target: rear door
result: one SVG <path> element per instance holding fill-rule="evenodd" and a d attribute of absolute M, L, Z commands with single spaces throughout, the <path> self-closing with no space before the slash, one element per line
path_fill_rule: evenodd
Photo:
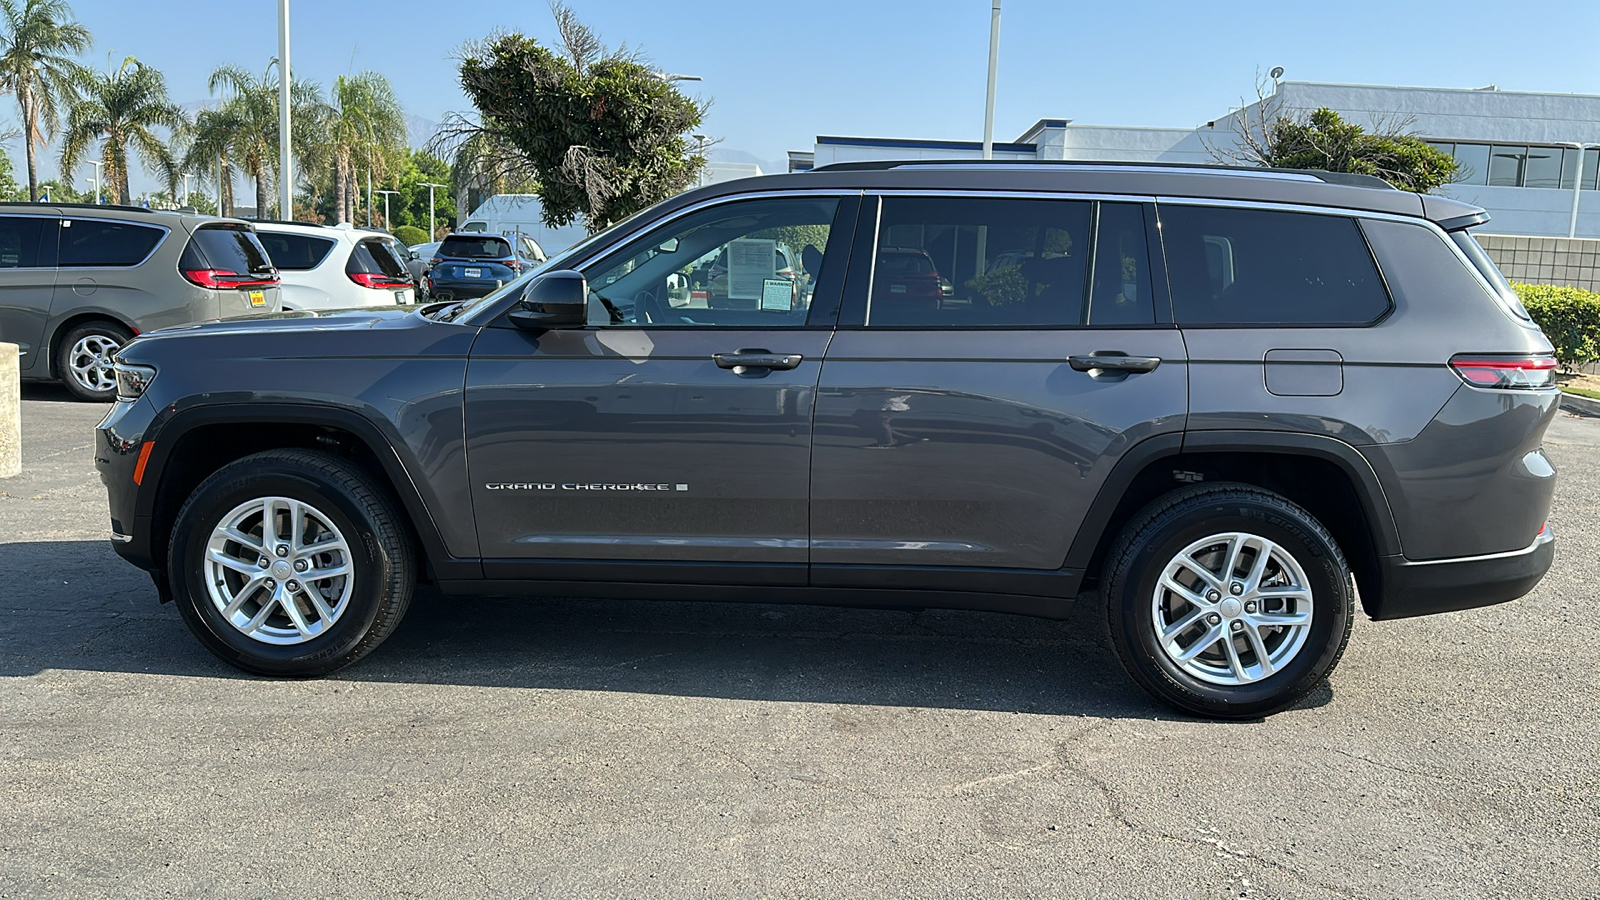
<path fill-rule="evenodd" d="M 169 225 L 64 215 L 59 221 L 59 261 L 52 301 L 52 318 L 58 322 L 80 312 L 109 313 L 145 331 L 193 321 L 187 293 L 170 290 L 170 280 L 147 277 L 140 268 L 172 234 Z"/>
<path fill-rule="evenodd" d="M 1153 210 L 1139 202 L 993 197 L 888 195 L 869 199 L 852 262 L 844 317 L 824 363 L 818 394 L 812 477 L 812 583 L 836 585 L 870 584 L 883 567 L 896 567 L 894 586 L 938 589 L 974 585 L 952 580 L 951 567 L 1052 572 L 1061 569 L 1081 520 L 1112 467 L 1129 447 L 1151 436 L 1182 431 L 1186 405 L 1186 362 L 1181 336 L 1155 313 L 1164 303 L 1149 250 Z M 918 574 L 901 567 L 945 567 Z M 1005 590 L 997 580 L 981 589 Z"/>

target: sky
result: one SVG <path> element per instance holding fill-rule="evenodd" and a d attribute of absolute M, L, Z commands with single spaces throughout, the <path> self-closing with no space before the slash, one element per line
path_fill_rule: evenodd
<path fill-rule="evenodd" d="M 1012 141 L 1040 118 L 1064 118 L 1085 124 L 1195 127 L 1254 97 L 1256 75 L 1282 65 L 1285 80 L 1383 84 L 1600 94 L 1600 7 L 1591 0 L 1409 2 L 1267 3 L 1074 3 L 1063 0 L 1003 0 L 994 139 Z M 990 0 L 808 0 L 786 3 L 739 0 L 571 0 L 570 5 L 608 44 L 640 49 L 664 71 L 702 77 L 679 86 L 712 104 L 701 131 L 720 141 L 713 155 L 781 164 L 788 150 L 810 150 L 817 134 L 979 140 L 982 134 L 990 16 Z M 518 31 L 548 42 L 555 34 L 544 0 L 450 3 L 437 0 L 291 0 L 291 65 L 295 77 L 327 83 L 340 74 L 372 69 L 388 76 L 409 116 L 429 123 L 470 107 L 457 82 L 454 57 L 463 43 L 501 31 Z M 71 0 L 74 11 L 96 38 L 87 61 L 101 67 L 130 55 L 165 72 L 172 99 L 187 106 L 207 100 L 207 73 L 224 62 L 262 71 L 277 52 L 276 0 Z M 21 142 L 5 147 L 21 175 Z M 0 99 L 0 114 L 15 117 L 14 99 Z M 59 168 L 52 156 L 40 174 L 54 178 Z M 134 179 L 134 192 L 155 188 L 151 179 Z"/>

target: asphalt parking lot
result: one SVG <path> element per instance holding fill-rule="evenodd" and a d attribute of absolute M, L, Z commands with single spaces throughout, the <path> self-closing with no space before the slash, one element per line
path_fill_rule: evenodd
<path fill-rule="evenodd" d="M 1596 599 L 1600 594 L 1600 419 L 1559 418 L 1546 443 L 1563 476 L 1552 518 L 1559 542 L 1555 569 L 1529 598 L 1488 609 L 1383 624 L 1360 621 L 1331 685 L 1300 707 L 1261 722 L 1222 724 L 1184 719 L 1153 703 L 1125 678 L 1085 614 L 1063 623 L 991 614 L 645 602 L 448 600 L 424 591 L 395 636 L 369 659 L 329 680 L 275 682 L 244 676 L 206 654 L 141 573 L 118 560 L 105 541 L 105 495 L 91 462 L 90 430 L 105 408 L 68 402 L 59 389 L 26 388 L 23 474 L 0 485 L 0 896 L 364 896 L 1467 897 L 1566 898 L 1598 896 Z"/>

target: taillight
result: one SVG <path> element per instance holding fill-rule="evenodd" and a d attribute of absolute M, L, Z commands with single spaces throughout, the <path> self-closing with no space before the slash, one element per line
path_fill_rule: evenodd
<path fill-rule="evenodd" d="M 1552 356 L 1538 355 L 1497 356 L 1493 355 L 1458 355 L 1450 360 L 1451 368 L 1467 383 L 1475 387 L 1499 389 L 1528 389 L 1548 387 L 1553 384 L 1557 362 Z"/>
<path fill-rule="evenodd" d="M 261 276 L 240 274 L 229 270 L 205 269 L 185 269 L 180 271 L 185 279 L 198 286 L 209 289 L 226 290 L 280 284 L 279 279 L 275 276 Z"/>
<path fill-rule="evenodd" d="M 357 284 L 368 288 L 390 288 L 411 283 L 379 273 L 371 273 L 357 272 L 355 273 L 348 273 L 348 277 Z"/>
<path fill-rule="evenodd" d="M 507 264 L 513 272 L 520 272 L 523 264 L 519 259 L 512 259 Z"/>
<path fill-rule="evenodd" d="M 430 267 L 436 266 L 441 262 L 441 257 L 435 256 L 430 259 L 429 264 Z"/>

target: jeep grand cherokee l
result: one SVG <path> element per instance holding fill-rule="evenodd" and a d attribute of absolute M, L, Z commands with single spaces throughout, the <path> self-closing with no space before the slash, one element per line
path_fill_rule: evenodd
<path fill-rule="evenodd" d="M 165 330 L 135 340 L 118 355 L 119 400 L 97 432 L 97 463 L 108 486 L 114 547 L 151 576 L 205 646 L 244 670 L 278 676 L 325 674 L 364 656 L 395 629 L 420 578 L 449 595 L 512 593 L 973 608 L 1062 617 L 1079 596 L 1095 601 L 1128 673 L 1155 697 L 1189 713 L 1256 717 L 1296 703 L 1326 678 L 1345 648 L 1356 606 L 1379 621 L 1509 601 L 1531 590 L 1552 562 L 1548 515 L 1555 476 L 1540 441 L 1557 408 L 1551 347 L 1466 230 L 1488 218 L 1474 206 L 1395 190 L 1377 179 L 1327 173 L 1145 165 L 859 164 L 709 186 L 662 202 L 479 300 L 306 317 L 294 314 Z M 694 263 L 727 247 L 729 307 L 674 302 Z M 952 287 L 934 298 L 889 290 L 880 261 L 923 253 Z M 778 243 L 809 245 L 806 293 L 776 271 Z"/>

